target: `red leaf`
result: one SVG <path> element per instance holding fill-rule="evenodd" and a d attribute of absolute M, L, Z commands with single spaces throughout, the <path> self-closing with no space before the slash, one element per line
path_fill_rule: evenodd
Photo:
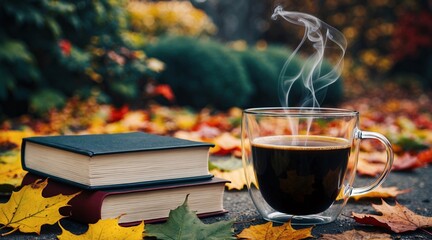
<path fill-rule="evenodd" d="M 162 96 L 166 99 L 172 102 L 173 100 L 174 102 L 175 97 L 170 86 L 166 84 L 159 84 L 161 85 L 157 85 L 154 90 L 154 93 L 158 94 Z"/>
<path fill-rule="evenodd" d="M 432 148 L 427 149 L 429 150 L 425 150 L 421 152 L 417 155 L 417 157 L 419 161 L 420 162 L 424 164 L 427 164 L 432 163 Z"/>
<path fill-rule="evenodd" d="M 395 155 L 395 158 L 393 163 L 392 170 L 398 171 L 403 170 L 411 170 L 422 166 L 424 165 L 420 162 L 418 160 L 417 156 L 413 156 L 408 153 L 406 153 L 401 156 L 399 156 Z"/>
<path fill-rule="evenodd" d="M 111 122 L 115 122 L 120 120 L 124 118 L 124 117 L 129 111 L 129 107 L 126 105 L 125 105 L 120 108 L 116 108 L 112 107 L 111 110 L 110 115 L 108 121 Z"/>
<path fill-rule="evenodd" d="M 71 52 L 72 46 L 69 40 L 68 40 L 63 39 L 58 42 L 59 48 L 60 48 L 63 55 L 68 56 L 69 56 Z"/>

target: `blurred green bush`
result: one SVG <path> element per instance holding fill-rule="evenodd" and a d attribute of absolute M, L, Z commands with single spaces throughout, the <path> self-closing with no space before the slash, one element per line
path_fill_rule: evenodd
<path fill-rule="evenodd" d="M 157 82 L 170 84 L 176 98 L 177 104 L 184 105 L 188 105 L 195 108 L 199 108 L 210 106 L 220 109 L 225 109 L 233 106 L 237 106 L 241 107 L 247 105 L 252 92 L 252 86 L 249 81 L 242 63 L 227 47 L 215 41 L 208 39 L 205 40 L 192 37 L 181 36 L 162 38 L 157 42 L 153 44 L 149 44 L 145 50 L 149 57 L 157 58 L 164 62 L 166 67 L 159 77 Z"/>
<path fill-rule="evenodd" d="M 249 106 L 254 107 L 277 106 L 281 106 L 281 87 L 279 79 L 282 68 L 292 52 L 289 48 L 278 45 L 271 45 L 264 48 L 249 48 L 238 52 L 241 59 L 247 70 L 247 74 L 254 88 L 254 92 L 252 95 Z M 343 96 L 342 78 L 339 78 L 318 96 L 318 100 L 320 104 L 332 106 L 336 105 L 342 100 Z M 305 89 L 301 81 L 296 81 L 293 86 L 289 94 L 289 106 L 300 106 L 304 100 Z M 297 57 L 292 59 L 288 69 L 286 69 L 287 73 L 298 73 L 304 63 L 303 59 Z M 328 62 L 323 61 L 321 72 L 322 75 L 329 72 L 332 68 Z"/>
<path fill-rule="evenodd" d="M 235 106 L 242 107 L 281 106 L 278 94 L 280 89 L 279 82 L 280 73 L 291 52 L 288 48 L 280 46 L 272 46 L 261 49 L 255 48 L 246 48 L 242 50 L 233 49 L 212 40 L 206 40 L 190 37 L 168 37 L 147 46 L 146 51 L 148 55 L 159 59 L 166 64 L 166 69 L 159 75 L 158 82 L 170 85 L 177 99 L 177 104 L 200 108 L 207 106 L 223 109 Z M 343 96 L 341 78 L 322 92 L 318 100 L 324 105 L 335 105 L 341 101 Z M 290 106 L 299 106 L 304 99 L 304 88 L 300 81 L 296 81 L 290 94 Z M 304 63 L 304 59 L 294 58 L 287 72 L 298 72 Z M 327 73 L 332 69 L 329 63 L 323 62 L 321 74 Z"/>
<path fill-rule="evenodd" d="M 125 8 L 126 1 L 116 0 L 75 1 L 71 0 L 59 1 L 46 0 L 40 1 L 22 0 L 24 1 L 4 1 L 0 6 L 0 21 L 3 25 L 0 29 L 0 75 L 2 79 L 0 83 L 0 115 L 13 116 L 29 112 L 38 113 L 43 113 L 53 107 L 62 106 L 67 98 L 76 95 L 87 97 L 91 95 L 98 95 L 100 99 L 119 105 L 123 103 L 140 97 L 146 81 L 146 76 L 155 74 L 148 66 L 148 60 L 143 52 L 128 39 L 128 17 Z"/>

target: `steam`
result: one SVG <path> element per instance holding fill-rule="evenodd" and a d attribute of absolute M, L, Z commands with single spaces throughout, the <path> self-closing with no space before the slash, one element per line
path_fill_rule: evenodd
<path fill-rule="evenodd" d="M 303 37 L 300 43 L 287 60 L 283 67 L 279 77 L 279 97 L 283 107 L 292 107 L 288 97 L 292 94 L 293 87 L 296 82 L 303 84 L 305 90 L 300 103 L 300 107 L 319 107 L 326 94 L 328 86 L 336 81 L 340 76 L 343 65 L 343 59 L 347 45 L 346 40 L 341 32 L 317 18 L 308 14 L 297 12 L 283 11 L 282 7 L 278 6 L 275 9 L 271 19 L 275 19 L 280 16 L 289 22 L 296 25 L 303 26 L 305 29 Z M 332 64 L 330 71 L 324 72 L 323 65 L 325 59 L 330 60 Z M 306 57 L 304 64 L 300 68 L 295 60 L 299 57 Z M 309 53 L 312 49 L 312 54 Z"/>

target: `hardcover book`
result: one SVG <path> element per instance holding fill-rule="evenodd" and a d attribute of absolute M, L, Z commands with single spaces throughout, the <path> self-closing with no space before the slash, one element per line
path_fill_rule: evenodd
<path fill-rule="evenodd" d="M 209 148 L 214 144 L 186 140 L 165 136 L 154 135 L 141 132 L 133 132 L 131 133 L 85 135 L 44 136 L 24 138 L 22 143 L 21 158 L 23 169 L 29 172 L 48 177 L 84 188 L 92 189 L 105 188 L 111 188 L 135 185 L 153 184 L 161 181 L 168 182 L 176 182 L 180 180 L 207 179 L 212 177 L 208 171 Z"/>
<path fill-rule="evenodd" d="M 48 179 L 48 183 L 42 193 L 42 197 L 51 197 L 60 194 L 68 195 L 82 191 L 68 203 L 71 206 L 61 208 L 61 213 L 66 216 L 69 215 L 73 219 L 85 223 L 96 223 L 99 219 L 116 218 L 120 216 L 119 223 L 123 225 L 132 225 L 143 220 L 148 223 L 163 221 L 167 219 L 170 211 L 180 206 L 188 195 L 188 204 L 191 210 L 196 211 L 199 217 L 203 217 L 221 214 L 226 212 L 223 207 L 223 200 L 224 186 L 227 181 L 219 178 L 207 179 L 149 186 L 119 189 L 99 190 L 84 190 L 74 186 L 56 181 L 52 179 Z M 45 178 L 34 174 L 28 173 L 23 180 L 22 185 L 28 185 Z"/>

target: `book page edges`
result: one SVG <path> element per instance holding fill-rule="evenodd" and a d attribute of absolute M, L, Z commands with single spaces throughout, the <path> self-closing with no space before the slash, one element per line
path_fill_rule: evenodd
<path fill-rule="evenodd" d="M 85 155 L 80 154 L 46 146 L 31 142 L 26 142 L 23 147 L 22 152 L 22 157 L 23 169 L 30 172 L 34 172 L 38 174 L 53 177 L 60 179 L 64 179 L 68 181 L 77 183 L 78 185 L 89 186 L 90 182 L 88 177 L 89 173 L 89 167 L 90 157 Z"/>
<path fill-rule="evenodd" d="M 118 222 L 132 222 L 142 219 L 147 220 L 168 217 L 170 211 L 181 205 L 188 194 L 188 205 L 191 210 L 198 213 L 215 212 L 223 210 L 223 198 L 224 186 L 223 182 L 213 181 L 206 184 L 197 183 L 192 185 L 167 189 L 161 189 L 153 191 L 145 191 L 120 194 L 108 194 L 102 202 L 101 211 L 101 219 L 113 218 L 122 215 Z"/>

